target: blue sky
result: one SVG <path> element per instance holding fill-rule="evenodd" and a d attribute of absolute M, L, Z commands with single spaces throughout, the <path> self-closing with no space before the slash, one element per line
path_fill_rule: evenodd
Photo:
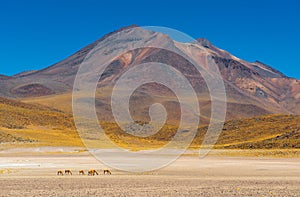
<path fill-rule="evenodd" d="M 98 39 L 105 34 L 124 26 L 135 24 L 142 26 L 165 26 L 179 30 L 195 38 L 204 37 L 210 40 L 213 44 L 230 52 L 236 56 L 249 61 L 259 60 L 281 71 L 287 75 L 300 79 L 300 57 L 299 53 L 300 39 L 300 2 L 295 0 L 276 1 L 260 0 L 224 0 L 164 1 L 160 0 L 142 1 L 119 1 L 73 0 L 65 1 L 51 0 L 35 1 L 31 0 L 23 1 L 0 1 L 0 74 L 11 75 L 26 70 L 40 69 L 51 65 L 65 58 L 86 45 Z"/>

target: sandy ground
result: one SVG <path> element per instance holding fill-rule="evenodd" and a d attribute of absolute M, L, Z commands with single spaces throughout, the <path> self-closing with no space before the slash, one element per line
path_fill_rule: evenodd
<path fill-rule="evenodd" d="M 9 153 L 0 155 L 0 196 L 300 196 L 300 159 L 285 159 L 218 157 L 209 156 L 201 159 L 195 156 L 186 156 L 180 157 L 177 161 L 166 167 L 156 171 L 144 173 L 131 173 L 110 169 L 113 175 L 103 175 L 101 170 L 105 169 L 109 169 L 88 154 L 76 154 L 72 153 L 55 155 L 51 154 L 47 155 L 18 155 Z M 95 169 L 102 173 L 98 176 L 79 175 L 77 171 L 81 169 L 86 170 Z M 73 175 L 56 176 L 56 171 L 60 170 L 69 169 L 73 171 Z"/>

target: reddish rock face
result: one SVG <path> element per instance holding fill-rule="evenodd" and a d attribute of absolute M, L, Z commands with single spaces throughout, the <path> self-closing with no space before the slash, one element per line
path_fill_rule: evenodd
<path fill-rule="evenodd" d="M 244 61 L 217 47 L 205 39 L 198 39 L 198 43 L 181 43 L 171 40 L 168 36 L 157 33 L 154 34 L 158 36 L 148 36 L 146 32 L 143 40 L 153 42 L 160 42 L 166 45 L 171 45 L 189 56 L 198 56 L 209 55 L 218 66 L 223 77 L 227 93 L 228 106 L 227 117 L 228 119 L 260 115 L 271 113 L 289 113 L 300 114 L 300 81 L 287 77 L 280 72 L 258 61 L 252 63 Z M 9 97 L 33 97 L 70 92 L 72 90 L 73 84 L 78 68 L 88 53 L 101 41 L 116 32 L 112 32 L 99 40 L 83 48 L 66 59 L 40 71 L 36 71 L 15 76 L 11 78 L 0 77 L 0 96 Z M 101 78 L 98 85 L 99 90 L 106 87 L 107 95 L 120 76 L 127 70 L 135 65 L 142 63 L 155 61 L 171 65 L 178 70 L 188 79 L 200 98 L 201 113 L 204 113 L 204 120 L 208 119 L 210 112 L 210 99 L 208 90 L 204 80 L 190 63 L 180 56 L 161 49 L 145 48 L 133 51 L 129 51 L 119 57 L 116 57 L 106 69 Z M 174 94 L 165 87 L 156 84 L 150 84 L 138 89 L 134 96 L 132 97 L 134 106 L 139 106 L 132 110 L 133 115 L 140 116 L 147 114 L 147 106 L 154 102 L 160 102 L 171 108 L 177 100 Z M 97 97 L 96 103 L 102 103 L 98 107 L 99 111 L 105 112 L 109 111 L 109 96 Z M 143 98 L 143 108 L 138 105 L 141 98 Z M 106 46 L 108 50 L 113 48 L 113 44 Z M 174 120 L 179 115 L 174 112 Z M 130 44 L 130 41 L 124 41 L 124 44 Z M 201 64 L 204 68 L 210 65 Z M 126 28 L 126 30 L 131 31 L 131 27 Z M 161 97 L 162 92 L 165 98 Z"/>

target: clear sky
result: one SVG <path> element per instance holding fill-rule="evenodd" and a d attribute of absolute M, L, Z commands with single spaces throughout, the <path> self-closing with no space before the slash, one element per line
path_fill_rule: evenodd
<path fill-rule="evenodd" d="M 277 1 L 273 0 L 203 0 L 185 1 L 141 0 L 137 1 L 89 0 L 42 0 L 35 1 L 31 0 L 22 1 L 10 0 L 11 1 L 0 1 L 0 74 L 12 75 L 25 70 L 33 70 L 47 67 L 65 58 L 86 45 L 98 39 L 105 34 L 124 26 L 135 24 L 142 26 L 165 26 L 179 30 L 195 38 L 204 37 L 208 39 L 215 45 L 230 52 L 240 58 L 250 61 L 259 60 L 281 71 L 286 75 L 300 79 L 300 10 L 300 1 L 294 0 Z"/>

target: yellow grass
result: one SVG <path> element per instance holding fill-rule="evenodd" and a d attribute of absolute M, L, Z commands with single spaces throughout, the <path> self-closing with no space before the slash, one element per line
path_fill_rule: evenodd
<path fill-rule="evenodd" d="M 79 146 L 83 147 L 83 144 L 79 136 L 76 131 L 72 130 L 53 130 L 42 128 L 35 127 L 31 127 L 26 129 L 10 130 L 12 129 L 0 128 L 4 131 L 14 136 L 18 136 L 22 138 L 23 139 L 30 139 L 25 142 L 18 142 L 21 144 L 29 146 Z M 30 140 L 32 142 L 27 142 Z"/>
<path fill-rule="evenodd" d="M 8 174 L 12 173 L 12 170 L 10 169 L 0 169 L 0 174 Z"/>
<path fill-rule="evenodd" d="M 298 116 L 281 116 L 273 115 L 260 117 L 260 122 L 257 118 L 238 120 L 240 121 L 230 121 L 225 124 L 225 130 L 221 134 L 215 147 L 218 149 L 247 149 L 251 148 L 256 149 L 299 149 L 300 139 L 295 137 L 299 134 L 298 126 L 300 121 Z M 44 127 L 34 126 L 27 126 L 27 128 L 17 129 L 0 128 L 4 132 L 16 137 L 20 137 L 26 141 L 31 140 L 31 144 L 47 146 L 83 146 L 80 138 L 76 130 L 71 128 L 55 129 L 43 126 Z M 101 124 L 105 131 L 107 136 L 116 144 L 122 147 L 134 150 L 158 148 L 168 143 L 177 130 L 177 127 L 172 125 L 165 125 L 161 131 L 150 137 L 144 138 L 135 137 L 124 132 L 114 123 L 102 123 Z M 190 147 L 192 149 L 198 149 L 200 146 L 206 131 L 206 127 L 200 127 L 197 135 Z M 85 142 L 94 147 L 98 147 L 109 148 L 108 143 L 104 141 L 99 142 L 92 138 L 88 138 Z M 295 132 L 289 137 L 290 132 Z"/>
<path fill-rule="evenodd" d="M 0 103 L 0 149 L 7 147 L 49 146 L 77 146 L 84 147 L 74 125 L 73 118 L 71 114 L 42 106 L 22 103 L 3 99 Z M 267 154 L 284 155 L 286 154 L 295 156 L 299 155 L 300 143 L 300 117 L 291 115 L 268 115 L 265 116 L 229 121 L 224 125 L 224 128 L 215 146 L 216 149 L 233 150 L 250 150 L 247 152 L 231 152 L 231 154 L 252 155 L 263 155 Z M 120 129 L 116 123 L 108 122 L 100 122 L 107 136 L 117 145 L 130 150 L 154 149 L 159 148 L 167 144 L 177 132 L 177 128 L 176 124 L 166 124 L 160 131 L 153 135 L 146 138 L 135 137 L 126 133 Z M 68 106 L 64 106 L 63 103 L 69 102 L 71 98 L 69 94 L 64 95 L 57 95 L 58 102 L 50 104 L 53 98 L 44 97 L 29 101 L 36 103 L 59 106 L 67 110 Z M 200 126 L 197 134 L 189 149 L 199 149 L 207 129 L 207 126 Z M 95 138 L 90 136 L 85 141 L 89 146 L 97 148 L 111 148 L 108 142 L 104 140 L 96 141 L 97 133 L 95 133 Z"/>
<path fill-rule="evenodd" d="M 34 104 L 38 104 L 50 107 L 54 109 L 58 109 L 68 113 L 72 113 L 72 93 L 64 93 L 66 94 L 55 95 L 45 96 L 41 97 L 27 98 L 22 99 L 22 102 L 27 103 Z"/>

